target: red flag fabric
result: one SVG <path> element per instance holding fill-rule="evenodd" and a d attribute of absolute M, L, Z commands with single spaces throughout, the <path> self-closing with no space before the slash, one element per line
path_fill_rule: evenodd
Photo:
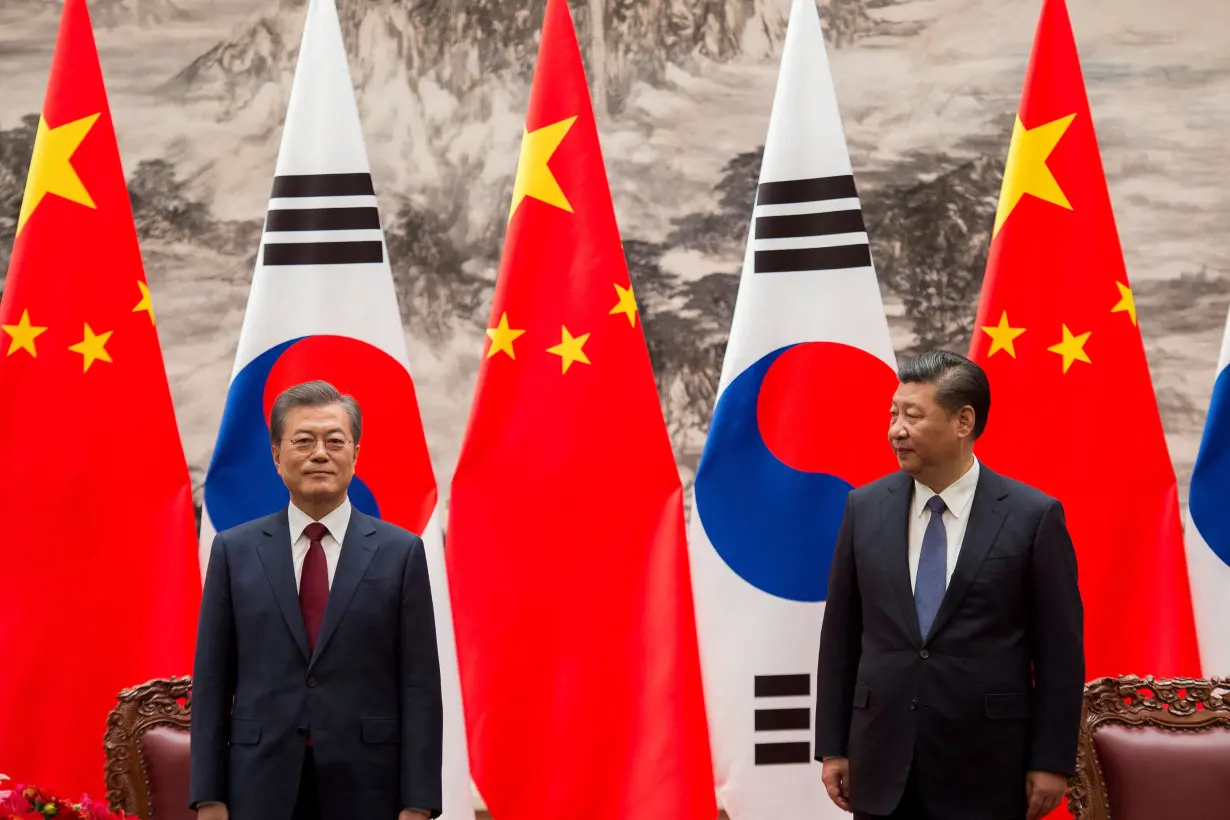
<path fill-rule="evenodd" d="M 103 735 L 119 690 L 159 677 L 190 673 L 201 584 L 189 476 L 175 420 L 125 182 L 85 0 L 66 0 L 0 308 L 0 429 L 7 430 L 0 481 L 4 533 L 0 540 L 0 772 L 71 799 L 104 796 Z"/>
<path fill-rule="evenodd" d="M 1182 537 L 1176 477 L 1168 451 L 1138 324 L 1138 315 L 1124 263 L 1070 22 L 1063 0 L 1044 0 L 1008 157 L 970 354 L 988 371 L 994 399 L 988 429 L 975 451 L 989 466 L 1055 496 L 1063 503 L 1076 550 L 1086 623 L 1087 678 L 1125 674 L 1200 675 L 1200 668 Z"/>
<path fill-rule="evenodd" d="M 566 0 L 548 0 L 507 231 L 471 416 L 451 487 L 446 547 L 473 777 L 489 811 L 502 820 L 627 820 L 712 820 L 716 812 L 687 558 L 681 484 L 671 449 L 614 215 L 581 58 Z"/>

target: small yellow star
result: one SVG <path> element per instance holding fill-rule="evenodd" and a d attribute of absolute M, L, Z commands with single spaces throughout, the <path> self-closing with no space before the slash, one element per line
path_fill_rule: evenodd
<path fill-rule="evenodd" d="M 94 114 L 51 129 L 43 117 L 39 120 L 16 230 L 18 236 L 29 217 L 48 193 L 93 209 L 95 204 L 71 162 L 73 156 L 101 114 Z"/>
<path fill-rule="evenodd" d="M 1003 311 L 997 326 L 982 326 L 981 329 L 993 340 L 987 355 L 988 359 L 1001 349 L 1007 352 L 1015 359 L 1014 340 L 1027 331 L 1023 328 L 1014 328 L 1009 325 L 1005 310 Z"/>
<path fill-rule="evenodd" d="M 1053 352 L 1063 357 L 1063 372 L 1066 373 L 1073 361 L 1081 361 L 1087 363 L 1092 363 L 1084 350 L 1084 346 L 1091 334 L 1089 331 L 1074 337 L 1065 323 L 1062 327 L 1062 342 L 1047 348 L 1049 352 Z"/>
<path fill-rule="evenodd" d="M 147 311 L 151 320 L 151 324 L 156 324 L 155 319 L 154 310 L 152 305 L 151 294 L 147 284 L 139 279 L 137 283 L 141 293 L 141 299 L 138 303 L 132 310 L 132 312 Z"/>
<path fill-rule="evenodd" d="M 87 322 L 84 327 L 84 337 L 83 341 L 69 347 L 70 351 L 83 355 L 83 372 L 87 372 L 96 359 L 111 363 L 111 358 L 105 347 L 113 331 L 108 331 L 101 334 L 95 334 Z"/>
<path fill-rule="evenodd" d="M 1026 193 L 1071 211 L 1072 207 L 1046 163 L 1048 158 L 1064 135 L 1076 115 L 1074 114 L 1026 130 L 1018 116 L 1015 121 L 1006 163 L 999 201 L 993 229 L 993 239 L 1006 221 Z"/>
<path fill-rule="evenodd" d="M 486 334 L 492 340 L 485 358 L 490 358 L 500 351 L 505 352 L 510 358 L 515 359 L 515 354 L 512 342 L 527 331 L 520 329 L 511 329 L 509 325 L 506 312 L 503 312 L 497 327 L 487 329 Z"/>
<path fill-rule="evenodd" d="M 1112 308 L 1112 312 L 1128 312 L 1134 326 L 1137 326 L 1137 317 L 1133 294 L 1130 288 L 1126 285 L 1117 281 L 1115 283 L 1118 288 L 1120 295 L 1120 301 Z"/>
<path fill-rule="evenodd" d="M 591 363 L 582 349 L 591 334 L 587 333 L 577 337 L 573 337 L 566 327 L 562 327 L 562 340 L 560 344 L 548 348 L 547 352 L 562 357 L 562 373 L 566 373 L 572 362 Z"/>
<path fill-rule="evenodd" d="M 632 288 L 624 288 L 616 282 L 614 286 L 617 292 L 618 298 L 618 303 L 609 312 L 610 315 L 622 314 L 626 315 L 631 326 L 635 327 L 636 323 L 636 318 L 638 311 L 637 306 Z"/>
<path fill-rule="evenodd" d="M 31 324 L 28 310 L 24 310 L 18 325 L 4 325 L 0 326 L 12 339 L 6 355 L 12 355 L 18 350 L 25 350 L 32 356 L 37 357 L 35 339 L 48 329 L 45 327 L 35 326 Z"/>
<path fill-rule="evenodd" d="M 571 213 L 573 209 L 547 164 L 578 117 L 574 116 L 532 131 L 524 131 L 509 214 L 509 221 L 523 200 L 528 196 Z"/>

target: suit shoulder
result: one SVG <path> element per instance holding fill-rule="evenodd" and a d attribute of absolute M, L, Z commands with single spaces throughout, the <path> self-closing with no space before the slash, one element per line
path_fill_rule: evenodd
<path fill-rule="evenodd" d="M 281 514 L 280 512 L 258 518 L 239 524 L 218 532 L 218 536 L 228 543 L 232 544 L 250 541 L 259 536 L 274 529 Z"/>
<path fill-rule="evenodd" d="M 891 492 L 898 492 L 909 488 L 910 478 L 904 472 L 896 471 L 852 490 L 850 496 L 852 504 L 861 504 L 871 501 L 877 501 Z"/>
<path fill-rule="evenodd" d="M 364 517 L 374 529 L 383 542 L 399 544 L 409 548 L 422 543 L 420 536 L 400 526 L 380 519 L 365 515 Z"/>
<path fill-rule="evenodd" d="M 1059 503 L 1056 498 L 1024 482 L 1001 475 L 1000 478 L 1008 495 L 1008 499 L 1012 505 L 1022 509 L 1040 513 L 1052 506 Z"/>

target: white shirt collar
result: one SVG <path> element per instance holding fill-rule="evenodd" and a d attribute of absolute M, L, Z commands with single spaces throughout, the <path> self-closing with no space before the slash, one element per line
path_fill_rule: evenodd
<path fill-rule="evenodd" d="M 948 510 L 955 519 L 963 518 L 967 513 L 977 487 L 980 470 L 979 460 L 975 457 L 971 466 L 965 474 L 939 494 Z M 927 512 L 927 502 L 936 494 L 931 489 L 915 480 L 912 507 L 912 512 L 915 517 L 923 517 Z"/>
<path fill-rule="evenodd" d="M 324 524 L 331 536 L 341 545 L 344 540 L 351 516 L 352 508 L 348 496 L 341 505 L 323 517 L 319 523 Z M 295 506 L 293 502 L 288 505 L 288 518 L 292 544 L 302 536 L 305 528 L 315 520 Z"/>

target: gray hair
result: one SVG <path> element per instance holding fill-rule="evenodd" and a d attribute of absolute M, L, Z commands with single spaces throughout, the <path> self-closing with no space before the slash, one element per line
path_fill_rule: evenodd
<path fill-rule="evenodd" d="M 322 380 L 315 380 L 290 387 L 283 391 L 274 402 L 270 415 L 270 425 L 271 443 L 277 446 L 283 437 L 287 413 L 293 408 L 304 407 L 322 407 L 340 403 L 348 413 L 354 444 L 358 446 L 362 431 L 362 414 L 358 402 L 348 394 L 342 394 L 331 384 Z"/>

